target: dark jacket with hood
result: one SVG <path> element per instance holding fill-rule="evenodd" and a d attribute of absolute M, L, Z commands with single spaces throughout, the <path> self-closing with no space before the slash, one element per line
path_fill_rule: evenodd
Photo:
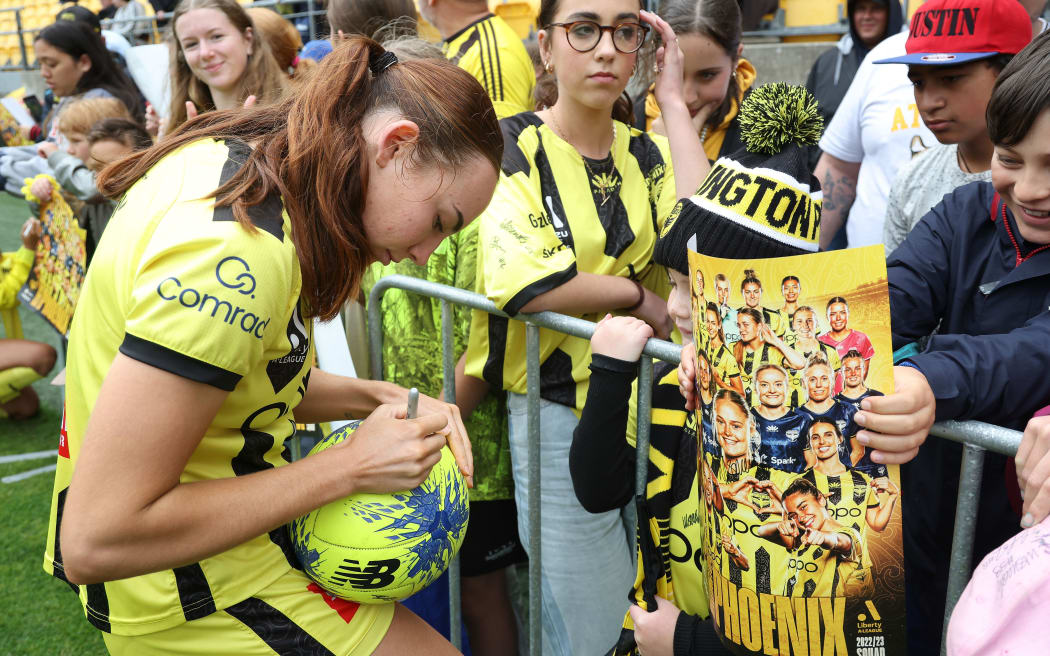
<path fill-rule="evenodd" d="M 818 101 L 820 113 L 824 117 L 826 126 L 838 108 L 863 59 L 870 49 L 862 43 L 854 25 L 854 13 L 860 0 L 848 0 L 847 9 L 849 20 L 849 32 L 842 37 L 836 46 L 826 51 L 819 56 L 812 67 L 806 82 L 806 86 Z M 888 7 L 889 14 L 887 26 L 883 39 L 899 32 L 903 25 L 903 13 L 899 0 L 874 0 L 878 3 Z"/>
<path fill-rule="evenodd" d="M 936 420 L 978 420 L 1020 430 L 1034 413 L 1050 401 L 1050 244 L 1030 244 L 1019 233 L 1015 218 L 989 182 L 974 182 L 955 189 L 925 216 L 887 261 L 894 349 L 918 342 L 921 347 L 903 362 L 922 371 L 936 396 Z M 962 452 L 961 444 L 929 437 L 911 462 L 901 467 L 904 558 L 907 572 L 908 654 L 931 654 L 939 651 Z M 989 452 L 985 454 L 979 498 L 972 566 L 1019 531 L 1020 517 L 1012 510 L 1006 482 L 1016 478 L 1007 468 L 1008 457 Z"/>

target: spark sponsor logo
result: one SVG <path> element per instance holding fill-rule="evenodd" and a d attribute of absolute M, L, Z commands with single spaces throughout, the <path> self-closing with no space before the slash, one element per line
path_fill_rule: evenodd
<path fill-rule="evenodd" d="M 167 302 L 174 302 L 188 309 L 195 310 L 199 313 L 206 314 L 257 338 L 261 340 L 270 321 L 269 317 L 264 319 L 240 306 L 238 299 L 232 300 L 204 292 L 183 284 L 181 280 L 175 276 L 169 276 L 158 283 L 156 290 L 159 297 Z M 220 285 L 237 293 L 254 299 L 257 282 L 245 260 L 235 256 L 230 256 L 219 261 L 215 270 L 216 278 Z"/>

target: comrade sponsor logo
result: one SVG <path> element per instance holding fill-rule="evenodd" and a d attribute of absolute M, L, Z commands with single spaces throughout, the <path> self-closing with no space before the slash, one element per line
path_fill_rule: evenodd
<path fill-rule="evenodd" d="M 186 309 L 193 310 L 241 330 L 259 339 L 263 338 L 265 330 L 270 322 L 270 317 L 263 318 L 241 306 L 242 299 L 229 295 L 217 296 L 186 285 L 176 276 L 169 276 L 159 282 L 156 289 L 158 296 L 166 302 L 177 303 Z M 219 261 L 215 269 L 215 276 L 220 285 L 241 295 L 254 299 L 257 282 L 245 260 L 235 256 L 229 256 Z"/>

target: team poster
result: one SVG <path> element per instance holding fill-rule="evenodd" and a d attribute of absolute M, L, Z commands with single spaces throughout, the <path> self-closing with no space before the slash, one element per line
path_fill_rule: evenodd
<path fill-rule="evenodd" d="M 703 488 L 703 543 L 711 614 L 725 644 L 735 653 L 787 656 L 897 656 L 905 653 L 900 483 L 897 467 L 876 464 L 855 437 L 859 427 L 852 421 L 862 399 L 893 390 L 889 302 L 883 247 L 874 247 L 765 260 L 723 260 L 690 253 L 695 343 L 698 351 L 698 422 L 702 429 L 699 469 Z"/>
<path fill-rule="evenodd" d="M 72 210 L 56 190 L 52 195 L 52 200 L 41 208 L 42 235 L 38 245 L 36 261 L 28 279 L 19 292 L 19 299 L 37 312 L 62 335 L 67 336 L 86 270 L 85 234 Z"/>

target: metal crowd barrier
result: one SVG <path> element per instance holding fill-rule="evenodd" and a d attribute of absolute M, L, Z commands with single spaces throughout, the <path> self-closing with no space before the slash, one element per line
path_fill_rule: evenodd
<path fill-rule="evenodd" d="M 541 573 L 539 438 L 540 434 L 539 357 L 539 329 L 544 328 L 587 339 L 592 336 L 596 323 L 548 311 L 512 316 L 500 311 L 488 298 L 469 291 L 402 275 L 392 275 L 377 281 L 368 299 L 368 327 L 372 379 L 383 379 L 381 299 L 388 289 L 399 289 L 441 300 L 443 381 L 445 400 L 455 403 L 455 358 L 450 305 L 455 304 L 522 321 L 526 325 L 527 413 L 529 444 L 528 530 L 530 535 L 528 632 L 530 655 L 542 654 L 540 577 Z M 981 422 L 946 421 L 935 424 L 930 435 L 958 442 L 964 445 L 944 623 L 945 633 L 952 610 L 969 579 L 984 455 L 986 450 L 1013 456 L 1022 440 L 1020 432 Z M 651 384 L 639 384 L 637 402 L 637 434 L 636 493 L 643 494 L 646 486 L 650 422 L 651 398 Z M 678 364 L 682 346 L 651 338 L 644 348 L 640 363 L 639 381 L 652 381 L 653 358 Z M 451 641 L 456 648 L 460 648 L 460 578 L 458 555 L 449 568 Z"/>

